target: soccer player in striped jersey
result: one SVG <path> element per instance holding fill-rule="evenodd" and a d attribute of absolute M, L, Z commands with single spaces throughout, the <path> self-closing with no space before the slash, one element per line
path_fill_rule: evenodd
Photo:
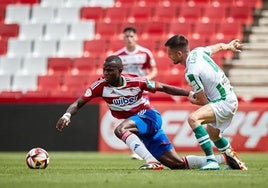
<path fill-rule="evenodd" d="M 121 74 L 123 70 L 122 60 L 117 56 L 113 55 L 106 58 L 103 67 L 103 78 L 101 78 L 89 86 L 81 97 L 80 97 L 66 109 L 66 113 L 57 121 L 56 128 L 60 131 L 70 123 L 71 116 L 75 115 L 81 107 L 94 98 L 101 97 L 107 104 L 113 116 L 119 119 L 124 119 L 114 130 L 115 135 L 125 143 L 133 151 L 139 154 L 146 162 L 146 164 L 141 166 L 140 169 L 163 170 L 163 164 L 171 169 L 176 169 L 199 168 L 206 164 L 206 156 L 187 156 L 182 158 L 178 156 L 172 144 L 162 128 L 162 119 L 159 112 L 151 106 L 149 100 L 146 100 L 143 95 L 143 91 L 155 92 L 158 91 L 165 92 L 172 95 L 189 96 L 189 91 L 183 89 L 168 85 L 159 82 L 151 81 L 145 78 L 139 77 L 129 77 L 123 74 Z M 224 160 L 222 155 L 219 155 L 217 159 L 222 163 Z"/>
<path fill-rule="evenodd" d="M 216 170 L 220 168 L 215 157 L 212 146 L 211 141 L 212 140 L 219 151 L 225 155 L 227 162 L 231 168 L 235 169 L 248 170 L 244 163 L 240 160 L 238 156 L 231 146 L 230 142 L 221 134 L 230 124 L 235 113 L 238 107 L 238 102 L 236 94 L 234 92 L 229 80 L 224 73 L 214 61 L 211 57 L 214 53 L 224 50 L 230 50 L 234 52 L 240 52 L 242 45 L 238 39 L 233 40 L 228 43 L 220 43 L 204 47 L 199 47 L 190 51 L 188 41 L 183 35 L 175 35 L 167 40 L 165 44 L 169 58 L 173 61 L 173 64 L 182 64 L 186 69 L 185 77 L 187 81 L 192 88 L 193 92 L 191 92 L 188 98 L 191 103 L 202 106 L 200 108 L 190 114 L 188 120 L 189 124 L 192 129 L 199 144 L 206 155 L 207 159 L 207 164 L 200 168 L 202 170 Z M 205 127 L 202 125 L 208 125 Z"/>
<path fill-rule="evenodd" d="M 113 53 L 115 54 L 112 55 L 117 55 L 122 59 L 123 65 L 123 73 L 132 74 L 137 76 L 146 78 L 150 80 L 155 78 L 157 75 L 157 69 L 155 60 L 151 51 L 151 50 L 137 44 L 138 40 L 138 38 L 137 31 L 135 27 L 129 26 L 130 27 L 125 27 L 123 31 L 123 38 L 125 45 L 126 46 Z M 130 155 L 132 159 L 137 159 L 141 160 L 143 159 L 134 152 Z M 149 99 L 147 90 L 143 92 L 143 93 L 145 97 Z"/>

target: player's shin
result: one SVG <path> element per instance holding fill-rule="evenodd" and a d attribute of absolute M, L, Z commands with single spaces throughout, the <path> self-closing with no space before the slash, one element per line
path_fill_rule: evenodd
<path fill-rule="evenodd" d="M 121 140 L 123 140 L 130 149 L 136 153 L 146 161 L 146 163 L 152 162 L 156 162 L 157 161 L 151 154 L 147 149 L 143 143 L 141 141 L 138 136 L 134 134 L 129 131 L 127 131 L 122 134 Z"/>

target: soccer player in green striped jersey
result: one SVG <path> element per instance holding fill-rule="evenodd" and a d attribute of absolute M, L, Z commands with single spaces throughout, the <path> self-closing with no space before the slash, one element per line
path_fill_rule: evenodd
<path fill-rule="evenodd" d="M 215 145 L 221 153 L 223 153 L 229 166 L 233 169 L 247 170 L 247 168 L 235 152 L 230 143 L 221 133 L 229 126 L 238 107 L 238 100 L 228 79 L 221 68 L 215 63 L 211 57 L 213 54 L 223 50 L 230 50 L 234 52 L 241 52 L 242 45 L 238 39 L 233 40 L 228 43 L 220 43 L 204 47 L 198 47 L 190 51 L 188 39 L 181 35 L 175 35 L 168 39 L 165 44 L 169 58 L 173 61 L 173 64 L 180 64 L 185 66 L 185 78 L 190 86 L 192 87 L 192 91 L 188 98 L 190 102 L 201 106 L 197 110 L 191 113 L 188 118 L 188 122 L 194 133 L 199 144 L 206 155 L 207 161 L 206 165 L 202 166 L 200 170 L 217 170 L 220 168 L 215 158 L 211 141 L 213 141 Z"/>

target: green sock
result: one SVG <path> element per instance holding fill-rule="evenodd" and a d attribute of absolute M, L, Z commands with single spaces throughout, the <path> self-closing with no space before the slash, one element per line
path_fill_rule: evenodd
<path fill-rule="evenodd" d="M 199 144 L 204 152 L 205 152 L 206 156 L 214 156 L 213 150 L 212 146 L 211 141 L 207 132 L 205 128 L 201 125 L 192 130 L 195 134 L 195 138 L 196 136 L 198 143 L 199 141 Z"/>
<path fill-rule="evenodd" d="M 225 137 L 221 137 L 218 141 L 214 142 L 215 146 L 219 149 L 220 152 L 224 152 L 226 149 L 230 147 L 230 143 L 229 142 Z"/>

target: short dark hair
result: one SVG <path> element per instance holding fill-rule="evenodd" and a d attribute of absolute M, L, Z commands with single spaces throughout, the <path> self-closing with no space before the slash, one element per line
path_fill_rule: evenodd
<path fill-rule="evenodd" d="M 121 58 L 119 56 L 115 55 L 110 55 L 112 56 L 109 56 L 106 58 L 104 63 L 112 63 L 113 62 L 115 66 L 119 68 L 123 68 L 123 64 Z"/>
<path fill-rule="evenodd" d="M 187 38 L 182 35 L 175 35 L 173 36 L 166 41 L 165 46 L 171 48 L 169 49 L 174 49 L 178 50 L 187 51 L 189 45 L 188 42 Z"/>
<path fill-rule="evenodd" d="M 138 33 L 137 32 L 136 28 L 132 26 L 127 26 L 129 27 L 125 27 L 123 31 L 123 33 L 130 31 L 134 33 Z"/>

